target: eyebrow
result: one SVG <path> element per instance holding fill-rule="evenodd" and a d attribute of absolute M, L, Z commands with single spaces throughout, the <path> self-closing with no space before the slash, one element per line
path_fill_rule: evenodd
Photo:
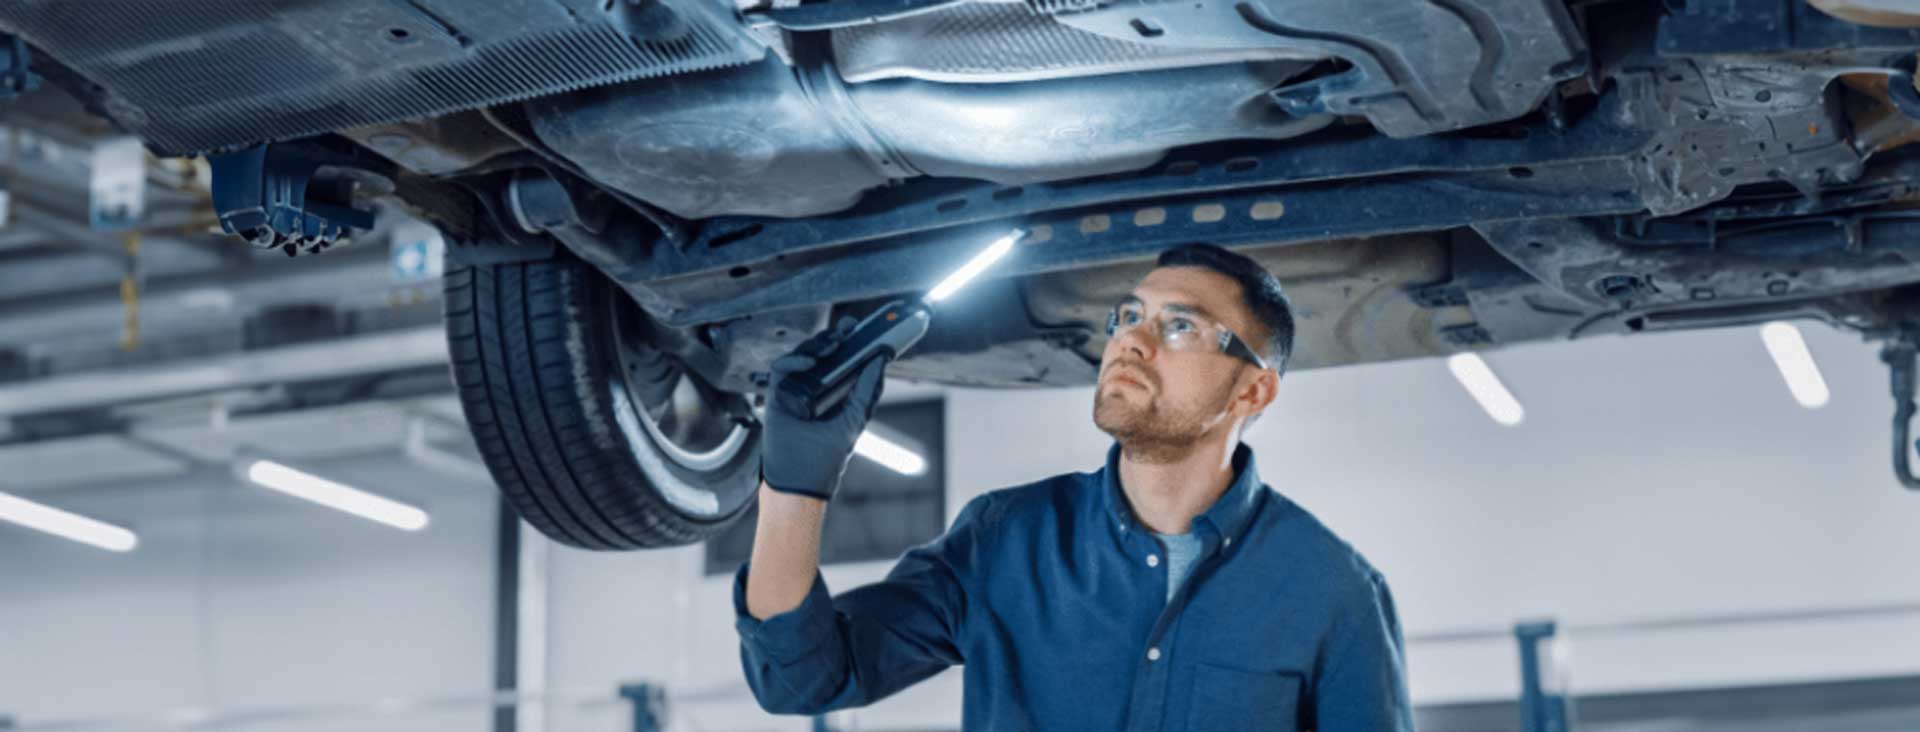
<path fill-rule="evenodd" d="M 1202 306 L 1196 304 L 1179 302 L 1171 302 L 1163 306 L 1163 310 L 1190 315 L 1196 315 L 1216 323 L 1223 322 Z M 1129 304 L 1144 305 L 1144 301 L 1136 295 L 1129 294 L 1121 299 L 1120 304 Z"/>

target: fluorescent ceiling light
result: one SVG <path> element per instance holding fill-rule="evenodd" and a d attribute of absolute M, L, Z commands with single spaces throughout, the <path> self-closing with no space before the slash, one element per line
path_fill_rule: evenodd
<path fill-rule="evenodd" d="M 1513 394 L 1509 391 L 1480 356 L 1474 353 L 1460 353 L 1449 357 L 1448 366 L 1454 376 L 1492 419 L 1505 426 L 1515 426 L 1524 419 L 1524 410 Z"/>
<path fill-rule="evenodd" d="M 137 536 L 129 530 L 4 493 L 0 493 L 0 519 L 56 536 L 115 552 L 130 552 L 138 543 Z"/>
<path fill-rule="evenodd" d="M 1830 399 L 1830 391 L 1798 328 L 1790 323 L 1776 321 L 1763 325 L 1760 332 L 1763 341 L 1776 366 L 1794 398 L 1801 406 L 1811 409 L 1823 407 Z"/>
<path fill-rule="evenodd" d="M 1016 230 L 994 241 L 985 249 L 939 283 L 925 298 L 927 302 L 939 302 L 970 282 L 987 268 L 1010 251 L 1014 243 L 1024 235 L 1023 231 Z"/>
<path fill-rule="evenodd" d="M 906 447 L 878 435 L 871 431 L 864 431 L 858 439 L 854 447 L 855 453 L 903 475 L 915 476 L 924 473 L 927 467 L 926 462 L 922 457 Z"/>
<path fill-rule="evenodd" d="M 245 466 L 244 474 L 247 480 L 264 487 L 374 521 L 408 531 L 419 531 L 429 524 L 428 514 L 419 508 L 382 497 L 268 460 L 255 460 Z"/>

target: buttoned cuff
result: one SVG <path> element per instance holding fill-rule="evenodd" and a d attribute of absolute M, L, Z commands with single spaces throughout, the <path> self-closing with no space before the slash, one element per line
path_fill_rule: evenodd
<path fill-rule="evenodd" d="M 733 598 L 736 617 L 736 629 L 749 651 L 785 666 L 809 657 L 818 652 L 820 644 L 833 638 L 834 611 L 831 598 L 823 579 L 817 571 L 810 589 L 800 605 L 793 609 L 762 620 L 754 618 L 748 610 L 746 599 L 746 585 L 750 564 L 744 564 L 736 573 L 733 588 Z"/>

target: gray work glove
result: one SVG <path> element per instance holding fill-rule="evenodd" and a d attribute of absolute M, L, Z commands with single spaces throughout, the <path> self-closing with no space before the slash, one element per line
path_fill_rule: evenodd
<path fill-rule="evenodd" d="M 855 377 L 855 383 L 840 406 L 814 420 L 805 415 L 791 413 L 779 406 L 780 400 L 768 398 L 763 419 L 762 444 L 762 479 L 774 490 L 829 500 L 837 489 L 857 441 L 877 404 L 884 386 L 883 375 L 890 358 L 883 355 L 872 359 Z M 776 394 L 782 377 L 809 369 L 851 332 L 858 320 L 847 316 L 834 327 L 813 336 L 771 364 L 773 375 L 768 394 Z"/>

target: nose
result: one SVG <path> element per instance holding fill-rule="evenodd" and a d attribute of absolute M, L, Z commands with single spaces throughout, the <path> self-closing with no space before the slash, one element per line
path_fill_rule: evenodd
<path fill-rule="evenodd" d="M 1113 344 L 1119 346 L 1121 354 L 1130 354 L 1136 359 L 1143 362 L 1151 360 L 1153 356 L 1157 354 L 1158 340 L 1153 332 L 1150 324 L 1145 323 L 1121 332 L 1113 340 Z"/>

